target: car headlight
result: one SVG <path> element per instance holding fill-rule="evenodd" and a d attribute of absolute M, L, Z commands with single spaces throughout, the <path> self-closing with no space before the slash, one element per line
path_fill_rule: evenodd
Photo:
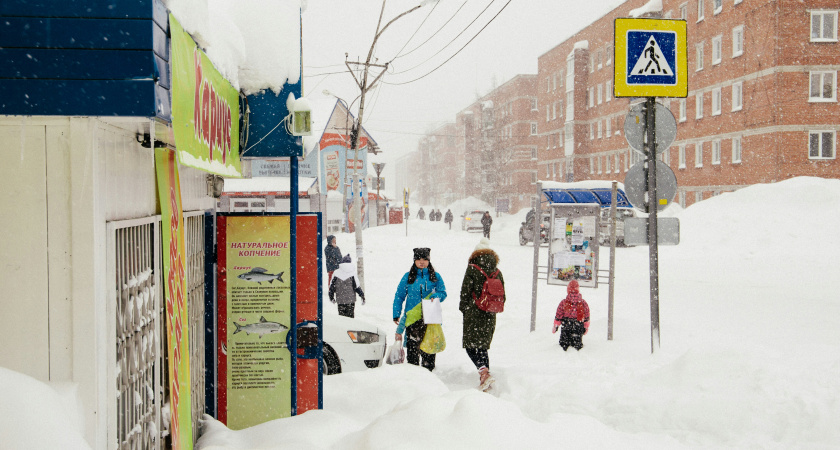
<path fill-rule="evenodd" d="M 375 333 L 363 331 L 358 331 L 348 330 L 347 333 L 352 341 L 355 343 L 367 344 L 379 342 L 379 334 Z"/>

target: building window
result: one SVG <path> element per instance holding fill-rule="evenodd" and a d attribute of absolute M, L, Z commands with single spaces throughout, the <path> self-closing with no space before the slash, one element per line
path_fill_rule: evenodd
<path fill-rule="evenodd" d="M 589 159 L 589 171 L 590 173 L 594 173 L 594 159 L 595 158 L 591 157 Z"/>
<path fill-rule="evenodd" d="M 699 42 L 701 43 L 696 44 L 696 71 L 699 71 L 703 69 L 704 49 L 704 42 Z"/>
<path fill-rule="evenodd" d="M 548 105 L 545 106 L 546 117 L 546 121 L 547 123 L 550 119 L 550 109 Z"/>
<path fill-rule="evenodd" d="M 695 146 L 695 167 L 699 168 L 703 167 L 703 144 L 702 142 L 698 142 Z"/>
<path fill-rule="evenodd" d="M 712 143 L 712 165 L 719 165 L 721 161 L 721 140 L 714 140 Z"/>
<path fill-rule="evenodd" d="M 836 136 L 835 131 L 810 131 L 809 136 L 809 159 L 835 159 Z"/>
<path fill-rule="evenodd" d="M 696 192 L 695 193 L 695 203 L 700 202 L 703 200 L 703 196 L 702 191 L 698 191 Z"/>
<path fill-rule="evenodd" d="M 598 105 L 602 104 L 603 98 L 603 85 L 599 84 L 597 86 L 597 103 Z"/>
<path fill-rule="evenodd" d="M 696 95 L 696 119 L 701 119 L 703 116 L 703 96 L 702 92 L 697 94 Z"/>
<path fill-rule="evenodd" d="M 837 40 L 838 11 L 819 11 L 811 11 L 811 33 L 810 40 L 813 42 L 833 42 Z"/>
<path fill-rule="evenodd" d="M 547 87 L 546 92 L 550 92 L 551 88 L 551 81 L 549 77 L 546 77 L 546 85 Z"/>
<path fill-rule="evenodd" d="M 612 133 L 611 128 L 612 121 L 611 117 L 606 119 L 605 138 L 610 138 Z"/>
<path fill-rule="evenodd" d="M 594 107 L 595 105 L 595 95 L 594 97 L 595 92 L 594 88 L 590 88 L 588 89 L 589 107 Z"/>
<path fill-rule="evenodd" d="M 688 7 L 687 3 L 683 3 L 679 8 L 680 14 L 680 18 L 684 20 L 688 20 Z"/>
<path fill-rule="evenodd" d="M 574 91 L 570 91 L 566 93 L 566 120 L 574 120 Z"/>
<path fill-rule="evenodd" d="M 605 101 L 608 102 L 611 100 L 612 87 L 612 83 L 611 81 L 607 81 L 605 85 L 605 89 L 604 91 L 605 97 Z"/>
<path fill-rule="evenodd" d="M 590 123 L 589 127 L 590 133 L 590 140 L 593 140 L 595 135 L 595 131 L 594 130 L 595 128 L 593 123 Z"/>
<path fill-rule="evenodd" d="M 535 172 L 531 172 L 531 183 L 534 184 L 537 182 L 537 173 Z"/>
<path fill-rule="evenodd" d="M 704 0 L 697 0 L 697 13 L 698 17 L 697 18 L 697 22 L 702 21 L 704 18 Z"/>
<path fill-rule="evenodd" d="M 736 57 L 742 55 L 744 51 L 744 29 L 743 25 L 733 28 L 732 35 L 732 57 Z"/>
<path fill-rule="evenodd" d="M 538 111 L 538 102 L 536 98 L 532 98 L 531 101 L 531 110 L 534 111 Z M 512 107 L 511 109 L 511 114 L 512 112 Z"/>
<path fill-rule="evenodd" d="M 686 168 L 686 147 L 685 145 L 681 145 L 679 146 L 678 157 L 678 168 L 682 169 Z"/>
<path fill-rule="evenodd" d="M 679 100 L 679 121 L 681 122 L 685 122 L 687 117 L 687 102 L 685 98 Z"/>
<path fill-rule="evenodd" d="M 558 146 L 562 148 L 564 143 L 563 140 L 563 134 L 562 130 L 558 132 L 557 135 Z"/>
<path fill-rule="evenodd" d="M 557 101 L 558 106 L 557 108 L 559 112 L 559 114 L 562 118 L 563 112 L 563 101 L 562 99 Z"/>
<path fill-rule="evenodd" d="M 603 137 L 602 130 L 602 122 L 599 120 L 597 124 L 597 136 L 599 139 Z"/>
<path fill-rule="evenodd" d="M 723 0 L 713 0 L 714 10 L 713 14 L 715 15 L 719 14 L 722 10 L 722 6 Z"/>
<path fill-rule="evenodd" d="M 555 120 L 557 116 L 557 104 L 555 101 L 552 105 L 552 120 Z"/>
<path fill-rule="evenodd" d="M 836 101 L 836 72 L 832 71 L 826 72 L 810 72 L 810 78 L 809 101 Z"/>
<path fill-rule="evenodd" d="M 743 89 L 742 82 L 735 82 L 732 87 L 732 111 L 738 111 L 742 109 L 743 105 Z"/>
<path fill-rule="evenodd" d="M 732 139 L 732 162 L 733 164 L 741 162 L 742 142 L 740 137 L 736 137 Z"/>
<path fill-rule="evenodd" d="M 614 157 L 614 173 L 619 173 L 619 168 L 620 164 L 619 163 L 620 161 L 619 154 L 615 154 Z"/>
<path fill-rule="evenodd" d="M 605 65 L 609 66 L 612 63 L 613 49 L 612 45 L 608 45 L 606 49 L 606 61 Z"/>
<path fill-rule="evenodd" d="M 604 157 L 605 163 L 605 173 L 609 173 L 611 169 L 610 168 L 610 158 L 608 155 Z"/>
<path fill-rule="evenodd" d="M 712 116 L 721 115 L 721 88 L 719 87 L 712 90 Z"/>
<path fill-rule="evenodd" d="M 537 153 L 537 149 L 536 147 L 532 147 L 531 150 L 531 158 L 532 160 L 536 160 L 538 158 Z"/>
<path fill-rule="evenodd" d="M 602 174 L 602 168 L 601 157 L 598 157 L 597 160 L 597 172 L 598 174 Z"/>
<path fill-rule="evenodd" d="M 597 69 L 599 69 L 599 70 L 603 68 L 603 53 L 602 55 L 603 50 L 599 50 L 597 53 Z"/>
<path fill-rule="evenodd" d="M 713 65 L 720 64 L 722 57 L 722 35 L 718 35 L 712 39 L 712 61 Z"/>
<path fill-rule="evenodd" d="M 531 122 L 530 127 L 530 134 L 532 135 L 536 135 L 538 131 L 536 122 Z"/>

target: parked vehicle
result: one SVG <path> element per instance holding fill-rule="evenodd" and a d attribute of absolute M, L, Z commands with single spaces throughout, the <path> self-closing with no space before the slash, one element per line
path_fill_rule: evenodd
<path fill-rule="evenodd" d="M 534 233 L 533 232 L 534 224 L 533 222 L 535 215 L 530 215 L 529 219 L 521 223 L 519 234 L 519 244 L 523 246 L 530 242 L 534 241 L 533 237 Z M 542 221 L 540 224 L 540 237 L 541 243 L 546 243 L 549 241 L 550 223 L 550 214 L 542 214 Z"/>
<path fill-rule="evenodd" d="M 484 213 L 484 210 L 474 210 L 470 211 L 466 211 L 462 216 L 462 230 L 468 231 L 473 230 L 483 230 L 483 226 L 481 222 L 481 219 Z"/>
<path fill-rule="evenodd" d="M 323 371 L 325 375 L 330 375 L 345 372 L 362 370 L 381 366 L 383 360 L 386 353 L 386 335 L 382 330 L 375 326 L 359 319 L 335 315 L 325 315 L 323 319 Z"/>
<path fill-rule="evenodd" d="M 636 217 L 636 211 L 632 208 L 627 208 L 621 207 L 616 209 L 616 246 L 625 246 L 624 239 L 624 219 L 629 218 Z M 610 235 L 610 208 L 606 207 L 601 209 L 599 240 L 599 245 L 609 245 Z"/>

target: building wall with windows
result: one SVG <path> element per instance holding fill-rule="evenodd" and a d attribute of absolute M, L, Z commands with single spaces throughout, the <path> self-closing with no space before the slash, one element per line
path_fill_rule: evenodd
<path fill-rule="evenodd" d="M 686 99 L 658 99 L 673 112 L 678 124 L 677 141 L 660 157 L 675 170 L 680 190 L 677 197 L 685 207 L 700 199 L 752 184 L 773 182 L 797 176 L 840 177 L 840 164 L 837 160 L 837 136 L 840 132 L 840 105 L 837 100 L 837 75 L 840 70 L 840 44 L 838 40 L 838 4 L 836 0 L 776 1 L 740 0 L 662 0 L 663 10 L 646 17 L 683 19 L 687 20 L 689 93 Z M 538 57 L 537 91 L 541 142 L 537 167 L 539 179 L 577 181 L 586 179 L 623 180 L 628 167 L 642 158 L 629 148 L 623 136 L 623 121 L 631 100 L 612 97 L 613 21 L 644 5 L 646 0 L 630 0 Z"/>

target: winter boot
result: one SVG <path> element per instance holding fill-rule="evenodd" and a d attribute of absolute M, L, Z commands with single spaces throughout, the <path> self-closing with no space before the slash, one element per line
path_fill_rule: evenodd
<path fill-rule="evenodd" d="M 495 378 L 489 373 L 489 369 L 486 367 L 482 367 L 479 369 L 480 381 L 479 390 L 486 392 L 490 389 L 492 385 L 495 381 Z"/>

